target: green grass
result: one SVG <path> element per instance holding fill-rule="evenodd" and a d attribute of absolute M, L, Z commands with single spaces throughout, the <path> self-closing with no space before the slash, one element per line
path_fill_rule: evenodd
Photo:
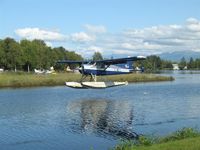
<path fill-rule="evenodd" d="M 142 136 L 137 140 L 131 141 L 126 141 L 122 142 L 116 146 L 113 150 L 200 150 L 200 132 L 192 128 L 184 128 L 182 129 L 177 131 L 165 137 L 158 138 L 154 138 L 150 137 Z"/>
<path fill-rule="evenodd" d="M 124 75 L 120 75 L 110 76 L 105 77 L 109 80 L 114 81 L 121 81 L 136 82 L 149 82 L 164 81 L 173 81 L 174 79 L 173 77 L 169 76 L 161 76 L 153 74 L 128 74 Z"/>
<path fill-rule="evenodd" d="M 145 146 L 135 147 L 124 149 L 122 150 L 200 150 L 200 137 L 195 137 L 197 138 L 190 138 L 177 141 L 172 141 L 165 143 L 157 144 L 150 146 Z"/>
<path fill-rule="evenodd" d="M 42 74 L 38 75 L 40 74 L 16 73 L 1 73 L 0 76 L 0 87 L 23 87 L 40 86 L 49 86 L 60 85 L 64 85 L 65 81 L 73 81 L 78 79 L 79 77 L 79 75 L 73 74 L 66 74 L 62 73 L 56 74 L 47 74 L 49 75 Z"/>
<path fill-rule="evenodd" d="M 6 72 L 4 73 L 0 73 L 0 87 L 22 87 L 41 86 L 50 86 L 63 85 L 66 83 L 64 82 L 76 81 L 80 81 L 81 76 L 80 74 L 68 73 L 47 74 L 49 75 L 42 74 L 38 75 L 39 74 L 28 73 L 20 72 L 16 73 L 10 72 Z M 143 82 L 162 81 L 171 81 L 174 79 L 171 77 L 167 77 L 159 76 L 151 74 L 130 74 L 126 75 L 118 75 L 114 76 L 98 77 L 98 81 L 103 81 L 101 80 L 108 81 L 119 81 L 138 82 Z M 89 80 L 89 79 L 90 78 L 86 79 Z"/>

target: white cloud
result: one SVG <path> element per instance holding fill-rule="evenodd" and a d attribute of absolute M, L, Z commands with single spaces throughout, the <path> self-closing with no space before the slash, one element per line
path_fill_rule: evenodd
<path fill-rule="evenodd" d="M 198 24 L 200 22 L 195 18 L 188 18 L 186 21 L 186 23 L 191 24 Z"/>
<path fill-rule="evenodd" d="M 116 54 L 127 55 L 131 55 L 135 53 L 134 51 L 128 50 L 114 50 L 113 53 Z"/>
<path fill-rule="evenodd" d="M 74 42 L 77 42 L 77 44 L 87 44 L 93 42 L 95 42 L 97 37 L 98 37 L 101 35 L 99 34 L 106 33 L 106 28 L 104 26 L 100 25 L 96 26 L 88 24 L 85 24 L 84 27 L 85 31 L 74 33 L 73 32 L 70 36 L 70 40 Z"/>
<path fill-rule="evenodd" d="M 57 31 L 52 31 L 44 30 L 37 28 L 29 28 L 19 29 L 15 31 L 17 35 L 23 38 L 34 39 L 36 38 L 41 39 L 46 41 L 44 42 L 62 41 L 67 40 L 66 44 L 68 48 L 73 49 L 82 55 L 87 57 L 92 56 L 94 52 L 98 51 L 104 55 L 116 55 L 120 54 L 129 55 L 141 55 L 158 54 L 164 52 L 168 52 L 185 50 L 189 50 L 200 51 L 200 20 L 193 18 L 189 18 L 182 24 L 177 24 L 161 25 L 149 27 L 138 29 L 134 28 L 126 29 L 120 32 L 116 33 L 111 33 L 107 31 L 105 26 L 101 25 L 96 26 L 88 24 L 84 25 L 84 31 L 80 32 L 73 33 L 67 36 L 62 34 Z"/>
<path fill-rule="evenodd" d="M 45 44 L 49 47 L 53 47 L 53 44 L 50 42 L 45 42 Z"/>
<path fill-rule="evenodd" d="M 78 47 L 76 48 L 78 53 L 86 57 L 90 58 L 95 52 L 99 52 L 103 54 L 104 52 L 102 48 L 101 47 L 93 46 L 84 47 L 86 46 L 82 47 Z"/>
<path fill-rule="evenodd" d="M 113 33 L 105 32 L 104 27 L 100 30 L 100 28 L 94 27 L 91 25 L 85 25 L 86 30 L 84 33 L 89 36 L 86 36 L 82 39 L 89 39 L 87 40 L 81 40 L 84 41 L 88 41 L 81 45 L 79 45 L 80 49 L 84 50 L 83 55 L 92 55 L 97 47 L 103 55 L 113 54 L 114 55 L 122 54 L 127 55 L 144 55 L 157 54 L 165 52 L 179 51 L 186 50 L 200 51 L 200 20 L 193 18 L 189 18 L 182 24 L 177 24 L 161 25 L 149 27 L 138 29 L 133 28 L 122 31 L 123 32 Z M 101 32 L 105 34 L 97 34 L 97 31 L 103 31 Z M 96 47 L 92 47 L 93 44 Z"/>
<path fill-rule="evenodd" d="M 35 39 L 39 39 L 47 41 L 64 41 L 66 40 L 66 36 L 58 32 L 52 31 L 36 28 L 23 28 L 15 30 L 15 33 L 22 38 L 30 39 L 31 40 Z"/>
<path fill-rule="evenodd" d="M 200 32 L 200 21 L 196 20 L 198 19 L 192 18 L 190 18 L 186 20 L 187 25 L 186 25 L 189 30 L 196 32 Z"/>
<path fill-rule="evenodd" d="M 161 48 L 161 46 L 155 44 L 151 44 L 148 42 L 144 42 L 135 44 L 127 43 L 123 43 L 121 44 L 121 48 L 126 49 L 132 50 L 130 49 L 135 50 L 133 49 L 139 50 L 140 49 L 153 50 Z"/>
<path fill-rule="evenodd" d="M 88 33 L 82 32 L 78 32 L 80 33 L 75 33 L 71 34 L 71 37 L 72 41 L 77 42 L 86 42 L 95 41 L 95 36 L 87 34 Z"/>
<path fill-rule="evenodd" d="M 93 25 L 87 24 L 83 26 L 85 27 L 85 28 L 88 32 L 95 33 L 106 33 L 106 28 L 105 27 L 101 25 L 95 26 Z"/>
<path fill-rule="evenodd" d="M 122 35 L 124 41 L 121 46 L 125 49 L 134 49 L 132 50 L 141 49 L 146 49 L 146 52 L 159 53 L 169 51 L 191 50 L 195 50 L 199 49 L 200 52 L 200 21 L 194 18 L 190 18 L 188 19 L 187 19 L 185 24 L 181 25 L 175 25 L 177 24 L 169 25 L 164 25 L 149 27 L 141 29 L 130 29 L 123 32 Z"/>
<path fill-rule="evenodd" d="M 103 52 L 102 48 L 95 46 L 91 46 L 86 49 L 93 52 Z"/>

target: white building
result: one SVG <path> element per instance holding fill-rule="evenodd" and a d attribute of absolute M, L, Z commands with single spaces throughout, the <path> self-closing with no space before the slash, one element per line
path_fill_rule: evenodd
<path fill-rule="evenodd" d="M 173 66 L 173 70 L 179 70 L 179 68 L 178 64 L 172 64 Z"/>

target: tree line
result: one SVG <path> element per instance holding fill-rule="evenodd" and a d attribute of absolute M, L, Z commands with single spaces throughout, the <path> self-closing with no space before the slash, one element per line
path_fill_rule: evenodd
<path fill-rule="evenodd" d="M 62 47 L 50 48 L 52 47 L 47 46 L 43 40 L 38 40 L 36 39 L 31 41 L 25 39 L 18 42 L 11 38 L 6 38 L 2 40 L 0 38 L 0 68 L 3 68 L 5 70 L 13 70 L 32 71 L 36 68 L 37 69 L 48 69 L 52 66 L 57 69 L 63 70 L 65 66 L 56 64 L 56 61 L 61 60 L 67 59 L 68 60 L 83 60 L 83 57 L 73 51 L 69 51 Z M 134 67 L 140 67 L 138 68 L 144 67 L 146 71 L 154 71 L 166 69 L 173 69 L 173 65 L 171 65 L 175 63 L 178 64 L 180 69 L 184 69 L 186 65 L 188 70 L 189 69 L 200 69 L 200 58 L 196 59 L 190 58 L 189 62 L 183 57 L 179 62 L 175 62 L 164 60 L 162 60 L 159 56 L 153 55 L 150 56 L 148 56 L 146 60 L 142 61 L 138 61 L 134 62 Z M 102 60 L 103 58 L 102 54 L 99 52 L 95 52 L 93 56 L 92 57 L 93 60 Z"/>
<path fill-rule="evenodd" d="M 69 51 L 62 47 L 50 48 L 52 47 L 47 46 L 43 40 L 38 40 L 36 39 L 31 41 L 29 40 L 25 40 L 25 39 L 18 42 L 11 38 L 6 38 L 2 40 L 0 40 L 0 68 L 2 68 L 5 70 L 12 70 L 33 71 L 35 68 L 40 69 L 48 69 L 52 66 L 57 67 L 55 68 L 62 69 L 64 65 L 58 65 L 57 66 L 56 61 L 65 59 L 72 60 L 83 60 L 82 56 L 78 54 L 73 51 Z"/>
<path fill-rule="evenodd" d="M 200 68 L 200 58 L 194 59 L 191 57 L 189 61 L 185 61 L 187 60 L 183 57 L 180 61 L 179 66 L 180 69 L 184 69 L 185 66 L 187 66 L 187 69 L 194 70 L 199 70 Z"/>
<path fill-rule="evenodd" d="M 135 66 L 144 67 L 146 71 L 150 71 L 151 73 L 151 71 L 164 70 L 172 70 L 173 68 L 173 64 L 178 64 L 180 70 L 182 70 L 186 68 L 190 70 L 199 70 L 200 68 L 200 58 L 196 59 L 190 58 L 190 59 L 188 62 L 183 56 L 180 61 L 176 62 L 173 61 L 163 60 L 158 56 L 154 55 L 150 55 L 152 56 L 148 56 L 146 60 L 142 61 L 139 61 L 135 62 Z"/>

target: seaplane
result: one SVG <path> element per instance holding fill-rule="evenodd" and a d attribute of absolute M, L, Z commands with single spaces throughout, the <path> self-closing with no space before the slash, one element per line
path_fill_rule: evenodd
<path fill-rule="evenodd" d="M 87 61 L 82 61 L 64 60 L 60 60 L 56 62 L 59 64 L 69 64 L 67 65 L 77 64 L 79 65 L 78 69 L 82 76 L 80 80 L 80 82 L 66 82 L 66 86 L 73 88 L 105 88 L 117 86 L 126 85 L 129 83 L 127 82 L 110 82 L 112 81 L 106 82 L 98 82 L 97 80 L 97 76 L 115 75 L 124 74 L 128 74 L 133 72 L 134 71 L 133 64 L 134 61 L 143 60 L 147 59 L 146 58 L 145 56 L 134 56 L 136 57 L 119 58 L 113 59 L 109 59 L 94 61 L 95 60 Z M 84 81 L 88 76 L 90 77 L 90 81 Z"/>
<path fill-rule="evenodd" d="M 55 71 L 53 67 L 54 66 L 50 67 L 50 70 L 44 70 L 38 69 L 34 69 L 34 72 L 37 74 L 55 74 Z"/>

